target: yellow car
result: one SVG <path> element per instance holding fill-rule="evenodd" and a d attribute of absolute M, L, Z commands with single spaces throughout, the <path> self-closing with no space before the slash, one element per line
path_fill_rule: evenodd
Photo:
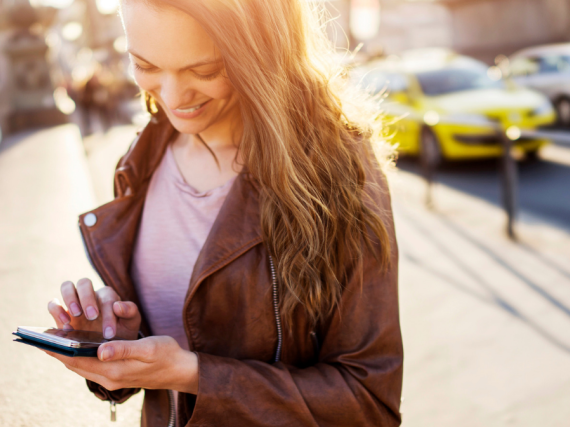
<path fill-rule="evenodd" d="M 436 166 L 443 160 L 459 160 L 498 157 L 503 152 L 498 132 L 505 132 L 519 149 L 532 156 L 549 141 L 534 137 L 530 134 L 539 127 L 554 123 L 556 119 L 555 111 L 550 101 L 540 93 L 520 87 L 510 81 L 502 79 L 500 70 L 468 57 L 455 54 L 446 50 L 428 50 L 412 52 L 372 63 L 358 71 L 356 79 L 372 93 L 386 91 L 387 97 L 381 105 L 392 143 L 398 144 L 398 151 L 403 154 L 419 155 L 424 149 Z"/>

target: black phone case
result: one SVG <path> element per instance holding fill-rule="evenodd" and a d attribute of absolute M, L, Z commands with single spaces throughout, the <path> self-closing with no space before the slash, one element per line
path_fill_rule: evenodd
<path fill-rule="evenodd" d="M 52 343 L 39 339 L 23 335 L 17 332 L 12 333 L 20 338 L 14 340 L 14 341 L 49 351 L 69 357 L 97 357 L 97 348 L 72 348 Z"/>

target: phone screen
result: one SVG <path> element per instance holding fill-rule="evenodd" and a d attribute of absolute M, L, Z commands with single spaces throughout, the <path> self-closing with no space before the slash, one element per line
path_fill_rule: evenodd
<path fill-rule="evenodd" d="M 67 330 L 52 328 L 30 327 L 18 327 L 18 332 L 27 336 L 70 347 L 95 347 L 110 341 L 103 337 L 102 333 L 93 331 L 71 330 Z"/>

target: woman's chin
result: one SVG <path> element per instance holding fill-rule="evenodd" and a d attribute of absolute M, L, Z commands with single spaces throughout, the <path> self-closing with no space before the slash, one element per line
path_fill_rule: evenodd
<path fill-rule="evenodd" d="M 184 119 L 174 116 L 169 115 L 169 119 L 174 128 L 179 132 L 185 134 L 198 134 L 202 132 L 209 127 L 206 122 L 200 118 L 190 119 Z"/>

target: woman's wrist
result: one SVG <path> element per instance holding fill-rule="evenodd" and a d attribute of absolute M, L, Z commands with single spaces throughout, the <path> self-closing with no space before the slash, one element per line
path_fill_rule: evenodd
<path fill-rule="evenodd" d="M 171 376 L 174 380 L 174 384 L 171 388 L 178 391 L 193 394 L 198 394 L 198 379 L 199 375 L 198 364 L 198 357 L 196 353 L 180 349 L 179 357 L 175 358 L 176 362 L 172 366 L 173 371 Z"/>

